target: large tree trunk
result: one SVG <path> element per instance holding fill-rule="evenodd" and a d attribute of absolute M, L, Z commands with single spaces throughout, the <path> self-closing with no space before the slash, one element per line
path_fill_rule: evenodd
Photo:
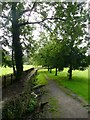
<path fill-rule="evenodd" d="M 20 37 L 19 39 L 20 33 L 18 23 L 17 15 L 16 8 L 17 3 L 15 2 L 16 3 L 12 3 L 12 33 L 13 45 L 15 54 L 15 58 L 16 70 L 16 78 L 20 78 L 21 74 L 22 76 L 23 68 L 23 64 L 22 57 L 23 53 L 22 55 L 22 50 L 20 42 Z"/>
<path fill-rule="evenodd" d="M 55 76 L 57 76 L 57 69 L 56 67 Z"/>
<path fill-rule="evenodd" d="M 69 80 L 73 79 L 72 78 L 72 65 L 70 63 L 69 72 Z"/>
<path fill-rule="evenodd" d="M 19 39 L 18 37 L 19 37 L 18 33 L 15 38 L 16 38 L 18 39 L 14 39 L 14 43 L 15 53 L 15 59 L 17 74 L 16 72 L 17 78 L 21 76 L 23 71 L 23 67 L 22 56 L 22 51 Z"/>

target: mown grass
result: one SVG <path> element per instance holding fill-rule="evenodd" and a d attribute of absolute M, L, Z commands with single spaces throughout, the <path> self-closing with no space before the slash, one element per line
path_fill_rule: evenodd
<path fill-rule="evenodd" d="M 8 74 L 13 73 L 13 69 L 9 67 L 0 67 L 0 76 Z M 24 65 L 23 68 L 24 66 L 24 70 L 26 70 L 33 67 L 32 65 Z"/>
<path fill-rule="evenodd" d="M 38 73 L 37 77 L 36 80 L 37 78 L 36 85 L 46 85 L 48 83 L 46 79 L 45 78 L 45 71 L 41 70 L 39 70 Z"/>
<path fill-rule="evenodd" d="M 73 75 L 72 80 L 69 80 L 67 76 L 67 73 L 68 69 L 64 69 L 62 72 L 58 72 L 58 74 L 59 75 L 55 76 L 55 71 L 53 68 L 52 73 L 49 72 L 45 69 L 41 69 L 43 70 L 39 70 L 39 75 L 37 77 L 37 84 L 47 84 L 47 82 L 45 78 L 45 74 L 51 79 L 56 81 L 58 84 L 59 85 L 61 85 L 69 89 L 74 93 L 81 97 L 85 100 L 89 102 L 90 102 L 90 98 L 87 96 L 89 95 L 88 92 L 89 88 L 88 90 L 88 69 L 83 71 L 81 71 L 77 70 L 73 71 Z"/>
<path fill-rule="evenodd" d="M 69 89 L 73 92 L 79 96 L 83 98 L 87 101 L 89 100 L 90 102 L 90 99 L 88 99 L 88 70 L 83 71 L 79 71 L 77 70 L 73 71 L 73 76 L 72 80 L 69 80 L 67 76 L 67 70 L 69 69 L 64 69 L 64 71 L 60 72 L 58 72 L 58 76 L 53 75 L 55 74 L 55 72 L 53 69 L 52 73 L 47 72 L 47 76 L 51 79 L 55 80 L 59 85 L 63 85 L 65 87 Z"/>

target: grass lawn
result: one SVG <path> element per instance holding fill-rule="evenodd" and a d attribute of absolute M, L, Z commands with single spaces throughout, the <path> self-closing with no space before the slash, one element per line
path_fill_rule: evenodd
<path fill-rule="evenodd" d="M 69 80 L 67 76 L 67 73 L 68 69 L 64 69 L 64 71 L 60 72 L 59 71 L 57 76 L 55 76 L 55 71 L 53 68 L 52 73 L 50 73 L 45 69 L 41 69 L 43 70 L 39 70 L 39 75 L 37 77 L 37 84 L 47 84 L 47 82 L 45 78 L 45 74 L 51 79 L 56 81 L 58 84 L 59 85 L 61 85 L 69 89 L 74 93 L 81 97 L 85 100 L 90 102 L 90 98 L 88 96 L 88 70 L 82 71 L 77 70 L 73 71 L 73 76 L 72 80 Z"/>
<path fill-rule="evenodd" d="M 0 76 L 8 74 L 13 73 L 13 69 L 9 67 L 4 68 L 6 67 L 0 67 Z M 26 70 L 34 66 L 30 65 L 24 65 L 24 70 Z"/>
<path fill-rule="evenodd" d="M 88 101 L 88 70 L 83 71 L 79 71 L 77 70 L 73 71 L 73 76 L 72 80 L 69 80 L 67 77 L 67 70 L 69 69 L 64 69 L 64 71 L 60 72 L 58 72 L 58 76 L 53 75 L 55 74 L 55 72 L 53 69 L 52 73 L 46 72 L 48 77 L 51 79 L 55 80 L 59 85 L 63 85 L 65 87 L 69 89 L 73 92 L 77 94 L 79 96 L 83 98 L 87 101 Z M 90 99 L 89 100 L 90 102 Z"/>

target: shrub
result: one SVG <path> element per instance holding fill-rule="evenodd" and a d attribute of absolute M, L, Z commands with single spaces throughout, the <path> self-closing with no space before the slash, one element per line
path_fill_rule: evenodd
<path fill-rule="evenodd" d="M 37 100 L 35 98 L 31 98 L 28 105 L 28 112 L 31 112 L 29 113 L 33 112 L 37 105 Z"/>
<path fill-rule="evenodd" d="M 33 97 L 31 99 L 31 93 L 32 81 L 34 81 L 35 77 L 33 79 L 33 77 L 31 78 L 26 80 L 24 86 L 24 91 L 23 89 L 22 93 L 18 94 L 18 95 L 13 97 L 9 99 L 4 102 L 2 110 L 2 114 L 3 120 L 20 120 L 22 116 L 23 115 L 27 112 L 30 112 L 31 113 L 34 109 L 37 103 L 36 99 Z"/>
<path fill-rule="evenodd" d="M 30 94 L 23 93 L 21 94 L 16 97 L 10 99 L 6 101 L 2 110 L 3 116 L 2 114 L 3 118 L 4 119 L 6 120 L 7 119 L 11 120 L 16 119 L 17 119 L 17 120 L 21 118 L 22 114 L 23 114 L 27 111 L 28 105 L 29 100 L 30 102 Z"/>

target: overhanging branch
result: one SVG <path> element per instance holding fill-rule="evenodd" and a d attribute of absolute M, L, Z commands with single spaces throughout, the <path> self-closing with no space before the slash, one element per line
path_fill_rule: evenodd
<path fill-rule="evenodd" d="M 47 29 L 51 34 L 52 30 L 52 29 L 44 23 L 40 23 L 40 25 Z"/>
<path fill-rule="evenodd" d="M 1 18 L 3 18 L 7 19 L 12 22 L 12 20 L 7 16 L 0 15 Z"/>
<path fill-rule="evenodd" d="M 32 22 L 28 22 L 28 21 L 23 23 L 19 23 L 19 26 L 22 26 L 30 24 L 39 24 L 47 20 L 58 20 L 65 21 L 65 19 L 59 18 L 46 18 L 40 21 Z"/>
<path fill-rule="evenodd" d="M 36 6 L 36 2 L 34 2 L 32 8 L 31 9 L 27 9 L 21 12 L 19 15 L 20 16 L 27 12 L 30 12 L 31 15 L 31 13 L 35 7 Z"/>

